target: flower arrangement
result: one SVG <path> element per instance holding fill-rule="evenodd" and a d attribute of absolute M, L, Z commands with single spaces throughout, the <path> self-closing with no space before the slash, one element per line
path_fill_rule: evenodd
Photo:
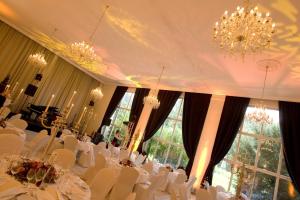
<path fill-rule="evenodd" d="M 43 183 L 48 183 L 46 184 L 54 183 L 58 177 L 58 174 L 56 170 L 52 165 L 39 161 L 35 161 L 27 159 L 22 159 L 20 160 L 16 160 L 12 161 L 8 169 L 7 173 L 12 176 L 17 180 L 23 183 L 24 182 L 33 183 L 37 185 L 35 186 L 40 186 L 42 182 Z"/>
<path fill-rule="evenodd" d="M 135 167 L 135 165 L 131 160 L 127 159 L 123 159 L 123 160 L 119 162 L 119 164 L 127 167 Z"/>

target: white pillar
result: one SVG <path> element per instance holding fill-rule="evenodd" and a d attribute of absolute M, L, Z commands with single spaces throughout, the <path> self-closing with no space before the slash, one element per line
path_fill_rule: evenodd
<path fill-rule="evenodd" d="M 143 138 L 144 132 L 148 122 L 153 107 L 152 106 L 148 104 L 144 104 L 144 106 L 139 119 L 137 123 L 137 125 L 131 141 L 130 142 L 129 148 L 131 148 L 133 144 L 133 151 L 135 151 L 138 147 L 140 143 L 142 138 Z M 150 90 L 149 94 L 152 94 L 157 96 L 158 91 L 156 90 Z M 134 139 L 136 136 L 137 140 L 135 142 Z M 132 143 L 136 142 L 135 143 L 135 144 Z"/>
<path fill-rule="evenodd" d="M 97 131 L 103 118 L 110 101 L 116 88 L 116 86 L 114 85 L 103 85 L 101 89 L 102 89 L 103 97 L 102 99 L 95 102 L 94 111 L 93 117 L 91 119 L 88 123 L 87 125 L 86 134 L 87 132 L 90 136 L 92 132 Z"/>
<path fill-rule="evenodd" d="M 200 139 L 198 145 L 197 150 L 192 168 L 190 176 L 195 176 L 197 179 L 194 185 L 194 188 L 199 188 L 200 185 L 205 172 L 208 166 L 210 159 L 214 143 L 216 136 L 219 123 L 225 99 L 225 95 L 212 95 L 208 110 L 205 121 Z"/>

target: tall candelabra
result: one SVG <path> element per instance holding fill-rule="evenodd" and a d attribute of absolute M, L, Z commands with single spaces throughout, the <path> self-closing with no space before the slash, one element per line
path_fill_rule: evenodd
<path fill-rule="evenodd" d="M 52 147 L 53 143 L 58 131 L 61 131 L 67 127 L 66 116 L 69 111 L 71 107 L 69 106 L 68 106 L 62 111 L 61 115 L 56 117 L 56 120 L 52 121 L 52 122 L 50 126 L 46 124 L 47 119 L 48 109 L 46 108 L 43 112 L 40 119 L 41 119 L 41 124 L 46 128 L 50 128 L 51 130 L 50 139 L 44 151 L 42 159 L 45 160 L 51 147 Z"/>
<path fill-rule="evenodd" d="M 124 148 L 127 148 L 128 143 L 131 138 L 132 138 L 132 134 L 133 128 L 135 123 L 133 122 L 128 122 L 127 129 L 124 140 L 123 141 L 121 146 Z"/>

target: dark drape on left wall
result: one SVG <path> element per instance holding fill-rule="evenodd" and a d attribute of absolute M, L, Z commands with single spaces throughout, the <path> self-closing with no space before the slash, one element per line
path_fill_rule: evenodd
<path fill-rule="evenodd" d="M 133 134 L 136 128 L 137 122 L 138 122 L 144 106 L 144 97 L 146 97 L 149 93 L 150 89 L 146 88 L 137 88 L 135 92 L 131 108 L 129 119 L 129 121 L 134 123 L 133 126 L 131 133 Z M 131 134 L 129 141 L 131 140 Z M 128 144 L 129 145 L 130 141 Z"/>
<path fill-rule="evenodd" d="M 209 105 L 210 104 L 211 94 L 192 93 L 186 92 L 184 98 L 183 112 L 182 123 L 182 132 L 183 144 L 188 157 L 189 161 L 186 167 L 186 172 L 188 176 L 190 174 L 197 148 L 200 137 L 205 120 Z"/>
<path fill-rule="evenodd" d="M 207 169 L 204 177 L 210 184 L 212 183 L 213 173 L 214 167 L 223 159 L 230 149 L 238 132 L 240 126 L 242 122 L 251 98 L 238 97 L 226 96 L 219 124 L 217 133 L 212 152 L 210 162 Z"/>
<path fill-rule="evenodd" d="M 103 119 L 100 126 L 97 131 L 97 132 L 94 137 L 93 140 L 94 143 L 97 144 L 100 142 L 101 130 L 104 125 L 108 125 L 111 117 L 122 99 L 124 95 L 128 89 L 128 87 L 121 86 L 117 86 L 116 90 L 115 90 L 113 95 L 108 106 L 103 118 Z"/>
<path fill-rule="evenodd" d="M 140 144 L 138 148 L 138 152 L 142 152 L 143 143 L 150 139 L 159 129 L 166 119 L 173 108 L 175 104 L 181 93 L 182 92 L 176 91 L 160 90 L 157 97 L 160 102 L 160 105 L 158 109 L 153 109 L 150 115 L 145 131 L 143 139 Z"/>
<path fill-rule="evenodd" d="M 279 112 L 280 128 L 282 137 L 283 145 L 283 152 L 287 169 L 293 183 L 298 192 L 300 192 L 300 148 L 299 141 L 300 135 L 299 137 L 300 131 L 300 103 L 287 102 L 279 101 Z"/>

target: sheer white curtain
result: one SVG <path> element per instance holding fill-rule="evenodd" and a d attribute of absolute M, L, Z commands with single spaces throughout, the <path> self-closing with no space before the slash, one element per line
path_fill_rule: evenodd
<path fill-rule="evenodd" d="M 2 80 L 8 75 L 10 75 L 10 80 L 9 84 L 13 87 L 18 81 L 18 88 L 12 95 L 12 99 L 14 99 L 23 87 L 25 89 L 28 84 L 33 82 L 34 76 L 39 70 L 27 62 L 28 56 L 35 53 L 41 52 L 45 54 L 45 58 L 48 63 L 44 70 L 42 71 L 43 75 L 42 81 L 38 83 L 38 89 L 34 97 L 28 98 L 28 102 L 40 105 L 46 105 L 52 94 L 55 94 L 55 98 L 52 105 L 61 108 L 65 106 L 72 93 L 76 90 L 77 94 L 74 100 L 75 106 L 69 118 L 69 122 L 77 118 L 84 106 L 88 104 L 90 98 L 89 94 L 92 89 L 100 85 L 98 81 L 83 72 L 34 41 L 9 26 L 3 22 L 0 21 L 0 47 L 1 51 L 0 56 L 0 80 Z M 12 111 L 18 111 L 24 103 L 25 95 L 21 95 L 19 100 L 12 107 Z"/>

